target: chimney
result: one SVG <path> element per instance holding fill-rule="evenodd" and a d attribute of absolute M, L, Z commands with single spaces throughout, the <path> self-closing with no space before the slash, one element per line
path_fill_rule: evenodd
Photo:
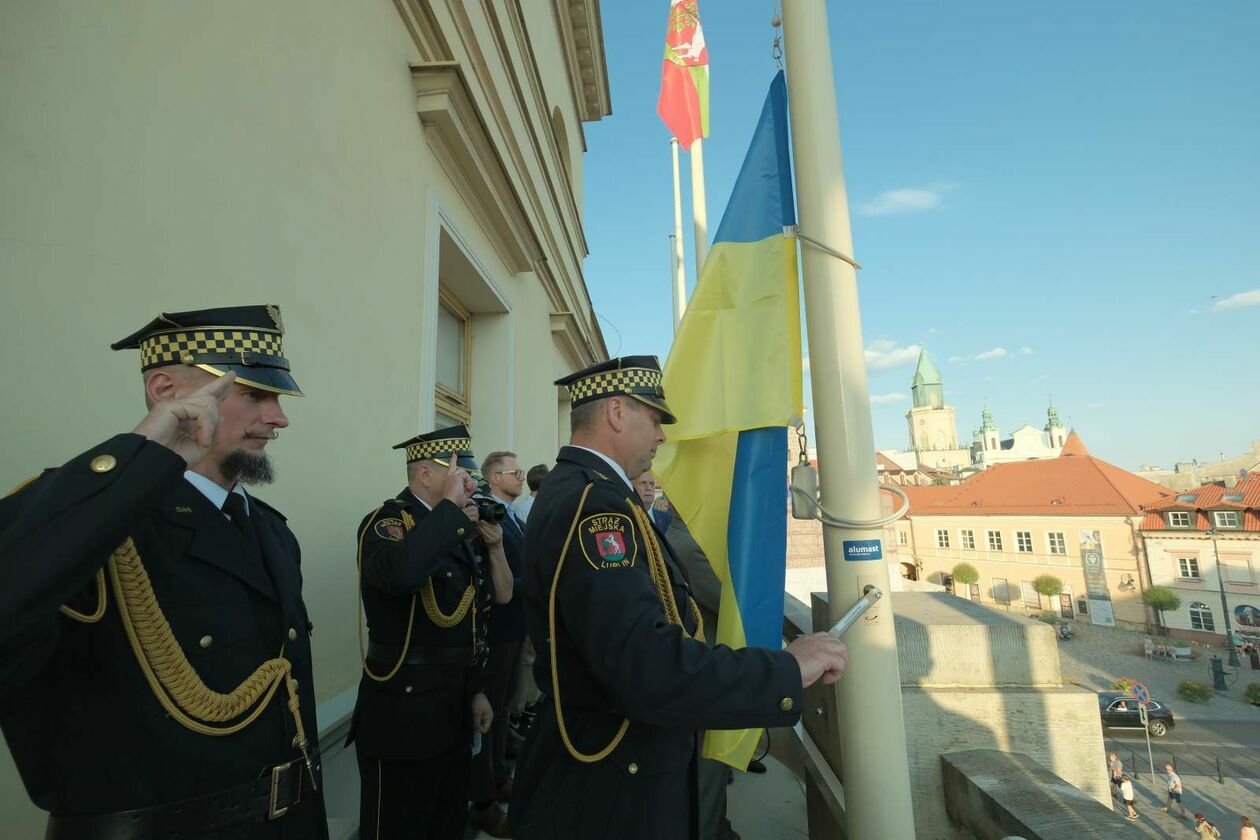
<path fill-rule="evenodd" d="M 1231 474 L 1224 477 L 1224 486 L 1228 489 L 1236 488 L 1238 481 L 1238 475 Z"/>

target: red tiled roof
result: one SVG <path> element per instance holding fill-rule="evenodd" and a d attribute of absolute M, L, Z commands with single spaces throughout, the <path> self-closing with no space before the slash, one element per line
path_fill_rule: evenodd
<path fill-rule="evenodd" d="M 1215 482 L 1176 494 L 1158 505 L 1149 507 L 1143 525 L 1143 530 L 1205 530 L 1214 527 L 1207 510 L 1242 510 L 1242 531 L 1260 531 L 1260 474 L 1253 474 L 1240 481 L 1232 488 L 1226 487 L 1224 482 Z M 1193 527 L 1189 529 L 1168 529 L 1164 514 L 1175 510 L 1194 512 Z M 1226 501 L 1223 496 L 1236 494 L 1243 496 L 1241 501 Z M 1177 501 L 1182 496 L 1195 496 L 1194 501 Z"/>
<path fill-rule="evenodd" d="M 1137 515 L 1146 507 L 1163 502 L 1172 495 L 1167 489 L 1090 455 L 1078 436 L 1073 433 L 1065 443 L 1063 454 L 1057 458 L 997 464 L 955 486 L 939 487 L 904 487 L 912 501 L 911 515 Z"/>
<path fill-rule="evenodd" d="M 877 461 L 877 469 L 881 467 L 888 472 L 909 472 L 898 464 L 883 454 L 877 451 L 876 453 Z"/>

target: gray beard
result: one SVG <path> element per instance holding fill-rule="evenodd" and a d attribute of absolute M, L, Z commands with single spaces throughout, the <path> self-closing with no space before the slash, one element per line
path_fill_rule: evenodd
<path fill-rule="evenodd" d="M 219 468 L 226 480 L 247 485 L 269 484 L 274 481 L 275 473 L 271 459 L 265 454 L 251 454 L 241 450 L 236 450 L 226 454 Z"/>

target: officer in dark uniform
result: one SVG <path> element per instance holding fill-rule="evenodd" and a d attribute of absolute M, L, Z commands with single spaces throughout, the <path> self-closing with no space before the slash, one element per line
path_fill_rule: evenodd
<path fill-rule="evenodd" d="M 539 653 L 535 672 L 546 695 L 539 705 L 543 710 L 524 747 L 509 815 L 516 837 L 526 840 L 564 840 L 582 838 L 694 838 L 697 832 L 696 777 L 699 732 L 704 729 L 782 727 L 798 720 L 803 688 L 821 677 L 834 683 L 847 664 L 844 644 L 823 634 L 803 637 L 786 650 L 709 648 L 700 640 L 704 631 L 685 576 L 629 481 L 649 468 L 657 446 L 665 440 L 660 424 L 675 422 L 665 401 L 657 359 L 641 355 L 602 362 L 556 382 L 570 388 L 572 445 L 563 447 L 533 506 L 526 531 L 527 576 L 526 605 L 530 636 Z"/>
<path fill-rule="evenodd" d="M 483 691 L 487 610 L 492 602 L 511 600 L 512 576 L 503 553 L 501 526 L 478 521 L 476 506 L 469 498 L 476 486 L 468 472 L 476 469 L 467 428 L 461 425 L 421 435 L 393 447 L 406 450 L 408 486 L 364 518 L 358 532 L 358 559 L 362 604 L 366 614 L 369 639 L 364 655 L 364 669 L 348 742 L 355 743 L 361 777 L 360 834 L 365 837 L 456 839 L 463 837 L 474 731 L 485 734 L 492 721 L 491 707 Z M 471 543 L 479 536 L 489 557 L 479 557 Z"/>
<path fill-rule="evenodd" d="M 46 837 L 82 840 L 161 838 L 324 838 L 327 833 L 318 762 L 308 617 L 303 603 L 299 547 L 283 516 L 241 487 L 271 479 L 265 447 L 287 423 L 278 395 L 301 395 L 282 352 L 282 327 L 277 307 L 249 306 L 164 314 L 112 347 L 140 350 L 148 414 L 133 432 L 113 436 L 0 500 L 0 724 L 32 802 L 51 813 Z"/>

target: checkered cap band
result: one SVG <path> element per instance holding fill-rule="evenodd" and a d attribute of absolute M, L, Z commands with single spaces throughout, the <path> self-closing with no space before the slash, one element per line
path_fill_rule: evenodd
<path fill-rule="evenodd" d="M 651 396 L 663 399 L 662 371 L 645 368 L 626 368 L 600 372 L 572 383 L 569 387 L 573 404 L 620 394 L 635 394 L 643 396 Z"/>
<path fill-rule="evenodd" d="M 424 441 L 407 446 L 406 451 L 408 463 L 424 460 L 430 460 L 437 456 L 471 451 L 471 440 L 467 438 L 448 438 L 428 441 Z"/>
<path fill-rule="evenodd" d="M 241 328 L 221 328 L 178 331 L 156 334 L 142 340 L 140 344 L 142 369 L 160 365 L 180 363 L 184 364 L 195 363 L 208 356 L 238 355 L 263 356 L 283 359 L 282 338 L 278 332 Z"/>

